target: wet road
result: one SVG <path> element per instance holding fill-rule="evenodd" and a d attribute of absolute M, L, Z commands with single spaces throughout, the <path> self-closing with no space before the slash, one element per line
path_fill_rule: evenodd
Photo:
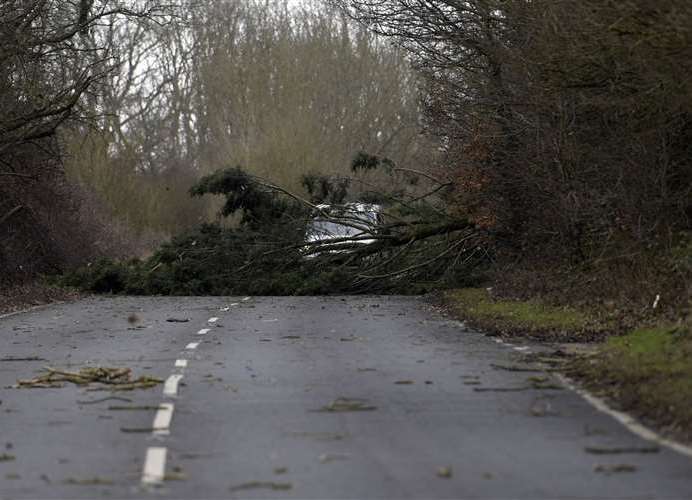
<path fill-rule="evenodd" d="M 521 353 L 436 314 L 419 298 L 331 298 L 95 298 L 0 319 L 0 498 L 656 498 L 692 498 L 692 460 L 663 448 L 657 451 L 609 417 L 596 411 L 570 390 L 560 390 L 549 374 L 509 371 Z M 151 374 L 167 381 L 163 387 L 114 394 L 129 401 L 101 399 L 115 395 L 74 386 L 48 389 L 13 389 L 17 379 L 34 377 L 44 365 L 65 369 L 102 365 L 132 368 L 136 375 Z M 33 362 L 10 360 L 37 357 Z"/>

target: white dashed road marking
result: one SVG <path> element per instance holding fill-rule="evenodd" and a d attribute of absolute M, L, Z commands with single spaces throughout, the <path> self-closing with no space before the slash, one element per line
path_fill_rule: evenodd
<path fill-rule="evenodd" d="M 154 435 L 170 435 L 170 426 L 173 414 L 174 406 L 172 403 L 162 403 L 156 413 L 152 426 Z"/>
<path fill-rule="evenodd" d="M 167 455 L 167 447 L 149 447 L 146 452 L 141 481 L 145 485 L 157 485 L 164 481 Z M 174 409 L 174 403 L 161 403 L 155 415 L 152 426 L 154 436 L 169 436 Z M 163 393 L 166 397 L 177 397 L 179 384 L 183 377 L 183 373 L 174 373 L 167 378 L 164 384 Z M 175 366 L 182 372 L 188 365 L 188 359 L 176 359 Z M 185 346 L 185 350 L 195 350 L 199 347 L 199 342 L 192 342 Z M 211 331 L 208 327 L 198 330 L 197 335 L 206 335 Z M 216 323 L 220 318 L 213 317 L 208 320 L 209 324 Z M 228 311 L 228 307 L 220 310 Z"/>
<path fill-rule="evenodd" d="M 250 300 L 252 298 L 248 296 L 249 297 L 244 297 L 242 300 L 242 302 L 245 302 Z"/>
<path fill-rule="evenodd" d="M 176 396 L 178 391 L 178 385 L 180 381 L 184 376 L 180 374 L 173 374 L 168 377 L 165 382 L 164 387 L 164 395 L 169 397 Z"/>
<path fill-rule="evenodd" d="M 152 485 L 160 483 L 164 480 L 167 449 L 163 447 L 151 447 L 147 449 L 142 476 L 142 483 L 145 484 Z"/>

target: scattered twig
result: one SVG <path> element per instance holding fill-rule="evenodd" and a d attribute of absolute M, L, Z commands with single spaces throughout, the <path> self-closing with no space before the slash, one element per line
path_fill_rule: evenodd
<path fill-rule="evenodd" d="M 136 406 L 138 405 L 120 406 L 114 405 L 107 408 L 110 411 L 149 411 L 158 410 L 166 407 L 155 405 L 142 405 Z"/>
<path fill-rule="evenodd" d="M 606 454 L 632 454 L 639 453 L 643 454 L 658 453 L 660 450 L 660 448 L 656 446 L 649 446 L 647 447 L 586 447 L 584 449 L 587 453 L 603 455 Z"/>
<path fill-rule="evenodd" d="M 236 486 L 232 486 L 229 490 L 232 492 L 253 489 L 270 489 L 276 491 L 282 491 L 291 490 L 293 486 L 292 483 L 284 482 L 262 481 L 251 481 Z"/>
<path fill-rule="evenodd" d="M 316 411 L 325 412 L 346 412 L 369 411 L 377 410 L 377 407 L 368 405 L 365 400 L 344 398 L 339 398 Z"/>
<path fill-rule="evenodd" d="M 495 369 L 516 372 L 542 372 L 546 371 L 542 368 L 536 367 L 525 367 L 513 365 L 508 365 L 492 364 L 491 362 L 491 367 Z"/>
<path fill-rule="evenodd" d="M 525 391 L 530 389 L 526 387 L 508 388 L 504 388 L 500 387 L 490 388 L 475 387 L 472 389 L 476 392 L 516 392 Z"/>
<path fill-rule="evenodd" d="M 46 359 L 41 357 L 35 356 L 30 356 L 26 357 L 8 357 L 0 358 L 0 362 L 9 362 L 30 361 L 46 361 Z"/>
<path fill-rule="evenodd" d="M 78 404 L 86 405 L 95 404 L 111 400 L 116 400 L 124 402 L 132 402 L 132 400 L 128 398 L 121 397 L 115 396 L 108 396 L 110 397 L 99 398 L 101 399 L 91 400 L 77 401 Z"/>

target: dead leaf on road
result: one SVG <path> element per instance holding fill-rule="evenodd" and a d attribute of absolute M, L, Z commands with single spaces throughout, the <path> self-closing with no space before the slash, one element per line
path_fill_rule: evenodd
<path fill-rule="evenodd" d="M 368 411 L 372 411 L 378 409 L 374 406 L 370 406 L 367 404 L 367 400 L 360 399 L 338 398 L 327 405 L 316 411 L 327 412 L 347 412 Z"/>
<path fill-rule="evenodd" d="M 351 456 L 347 454 L 329 453 L 325 453 L 320 455 L 319 455 L 318 459 L 320 463 L 325 464 L 330 463 L 335 461 L 339 461 L 348 460 Z"/>
<path fill-rule="evenodd" d="M 448 466 L 443 466 L 445 467 L 439 467 L 437 471 L 437 476 L 441 478 L 449 479 L 451 478 L 453 474 L 452 472 L 452 468 Z"/>
<path fill-rule="evenodd" d="M 618 473 L 631 473 L 636 471 L 637 467 L 633 465 L 629 464 L 599 464 L 594 467 L 594 472 L 601 473 L 608 475 Z"/>
<path fill-rule="evenodd" d="M 64 484 L 89 486 L 94 485 L 111 485 L 114 483 L 112 479 L 97 477 L 80 479 L 74 478 L 69 478 L 63 481 Z"/>
<path fill-rule="evenodd" d="M 310 438 L 314 439 L 318 441 L 339 441 L 348 438 L 349 436 L 348 434 L 332 432 L 293 432 L 289 435 L 296 437 Z"/>
<path fill-rule="evenodd" d="M 291 490 L 293 486 L 292 483 L 284 482 L 262 481 L 251 481 L 234 486 L 230 487 L 229 491 L 233 492 L 238 491 L 256 489 L 270 489 L 276 491 L 282 491 Z"/>

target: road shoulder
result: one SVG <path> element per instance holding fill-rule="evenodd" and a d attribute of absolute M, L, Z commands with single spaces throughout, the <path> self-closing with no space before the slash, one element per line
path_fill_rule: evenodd
<path fill-rule="evenodd" d="M 74 301 L 84 296 L 74 290 L 53 286 L 38 282 L 33 282 L 17 285 L 0 285 L 0 318 L 10 314 L 25 312 L 37 307 L 63 302 Z"/>
<path fill-rule="evenodd" d="M 617 324 L 595 312 L 568 306 L 559 306 L 542 303 L 538 301 L 509 300 L 493 296 L 492 289 L 462 289 L 443 292 L 436 300 L 447 313 L 490 335 L 505 339 L 525 339 L 542 344 L 545 352 L 539 356 L 526 356 L 526 361 L 547 363 L 551 368 L 572 380 L 579 390 L 598 399 L 614 411 L 632 415 L 631 419 L 636 425 L 655 430 L 662 438 L 688 444 L 692 443 L 692 408 L 687 404 L 692 398 L 692 334 L 689 324 L 663 324 L 623 330 Z"/>

